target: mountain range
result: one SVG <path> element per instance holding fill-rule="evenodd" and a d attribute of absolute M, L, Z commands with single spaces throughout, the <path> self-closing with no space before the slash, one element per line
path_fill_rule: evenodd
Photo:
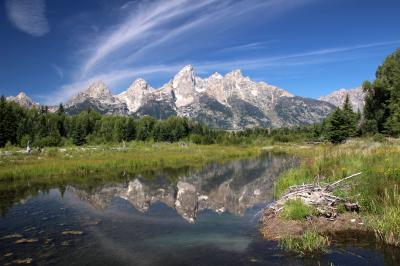
<path fill-rule="evenodd" d="M 363 104 L 362 90 L 358 88 L 351 90 L 340 90 L 317 100 L 296 96 L 285 90 L 267 83 L 254 81 L 242 74 L 240 70 L 232 71 L 223 76 L 217 72 L 207 78 L 196 76 L 193 67 L 189 65 L 182 69 L 167 83 L 160 88 L 153 88 L 143 79 L 137 79 L 129 86 L 127 90 L 117 95 L 113 95 L 105 83 L 99 81 L 92 84 L 86 89 L 79 93 L 64 104 L 65 109 L 68 114 L 76 114 L 89 108 L 97 111 L 102 114 L 130 115 L 138 117 L 146 115 L 152 116 L 158 119 L 164 119 L 172 115 L 189 118 L 206 124 L 213 128 L 236 130 L 255 127 L 267 127 L 271 128 L 310 124 L 322 121 L 335 107 L 342 104 L 347 93 L 349 93 L 352 104 L 358 108 Z M 29 108 L 41 105 L 34 102 L 23 92 L 15 97 L 6 98 Z M 55 111 L 57 107 L 50 107 L 49 111 Z"/>

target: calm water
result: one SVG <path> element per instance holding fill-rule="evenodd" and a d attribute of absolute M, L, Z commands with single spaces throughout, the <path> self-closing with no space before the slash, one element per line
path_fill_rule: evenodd
<path fill-rule="evenodd" d="M 397 265 L 400 258 L 398 249 L 376 247 L 370 237 L 346 238 L 346 242 L 336 244 L 328 254 L 314 258 L 300 258 L 284 253 L 277 248 L 277 243 L 260 239 L 257 229 L 258 212 L 273 198 L 273 183 L 278 173 L 296 164 L 295 159 L 277 155 L 265 155 L 259 158 L 220 164 L 211 164 L 198 171 L 184 170 L 172 173 L 166 170 L 160 173 L 146 173 L 146 177 L 141 176 L 111 181 L 104 180 L 97 185 L 80 183 L 51 184 L 37 188 L 28 183 L 23 187 L 18 189 L 14 186 L 0 195 L 2 216 L 0 220 L 0 264 L 16 263 L 18 259 L 32 258 L 31 263 L 41 265 L 283 265 Z"/>

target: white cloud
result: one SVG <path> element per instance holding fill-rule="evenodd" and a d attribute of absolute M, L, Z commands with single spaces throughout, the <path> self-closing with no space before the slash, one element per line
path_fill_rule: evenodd
<path fill-rule="evenodd" d="M 7 16 L 14 26 L 20 30 L 33 36 L 42 36 L 49 32 L 50 28 L 45 14 L 46 5 L 44 0 L 7 0 L 5 3 L 6 6 Z"/>
<path fill-rule="evenodd" d="M 98 38 L 94 39 L 89 45 L 91 51 L 86 59 L 82 62 L 81 77 L 88 75 L 94 68 L 98 69 L 111 62 L 114 64 L 120 60 L 119 64 L 135 62 L 138 56 L 144 55 L 153 51 L 159 52 L 159 48 L 165 44 L 185 35 L 201 28 L 214 31 L 231 24 L 236 23 L 253 11 L 264 10 L 265 19 L 270 19 L 280 15 L 282 11 L 285 11 L 310 2 L 314 0 L 263 0 L 243 1 L 229 0 L 225 1 L 215 0 L 192 1 L 190 0 L 171 0 L 167 1 L 146 1 L 136 5 L 130 4 L 123 9 L 130 9 L 131 11 L 128 17 L 119 24 L 112 27 Z M 193 48 L 200 47 L 208 42 L 206 40 L 200 42 Z M 129 52 L 118 54 L 119 53 L 125 49 Z M 173 52 L 179 55 L 178 49 Z M 179 43 L 179 45 L 184 45 L 184 43 Z"/>

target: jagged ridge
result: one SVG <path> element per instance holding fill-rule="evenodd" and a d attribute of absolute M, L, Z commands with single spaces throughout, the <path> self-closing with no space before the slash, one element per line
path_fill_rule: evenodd
<path fill-rule="evenodd" d="M 280 127 L 314 123 L 319 122 L 335 108 L 332 104 L 322 101 L 298 97 L 281 88 L 262 82 L 256 82 L 243 75 L 240 70 L 235 70 L 223 76 L 217 72 L 205 79 L 196 76 L 193 67 L 189 65 L 182 69 L 167 83 L 160 88 L 154 89 L 143 79 L 138 79 L 132 83 L 126 91 L 114 96 L 104 83 L 100 81 L 92 84 L 85 90 L 81 92 L 66 103 L 65 108 L 69 114 L 75 114 L 88 108 L 94 109 L 102 114 L 117 114 L 141 116 L 150 115 L 158 119 L 164 119 L 171 115 L 186 117 L 205 123 L 214 128 L 220 128 L 234 130 L 256 127 Z"/>

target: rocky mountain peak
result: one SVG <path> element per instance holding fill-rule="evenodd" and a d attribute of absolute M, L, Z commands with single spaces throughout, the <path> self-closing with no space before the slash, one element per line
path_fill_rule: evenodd
<path fill-rule="evenodd" d="M 238 79 L 243 78 L 243 75 L 240 69 L 235 69 L 237 70 L 234 70 L 226 74 L 225 77 L 231 79 Z"/>
<path fill-rule="evenodd" d="M 187 65 L 179 71 L 177 75 L 176 74 L 172 81 L 172 86 L 176 99 L 176 103 L 175 103 L 177 107 L 185 106 L 193 102 L 196 92 L 196 79 L 192 65 Z"/>
<path fill-rule="evenodd" d="M 175 89 L 179 87 L 180 86 L 187 86 L 194 87 L 195 85 L 195 76 L 193 68 L 191 65 L 187 65 L 178 72 L 175 76 L 172 81 L 172 87 Z"/>
<path fill-rule="evenodd" d="M 339 89 L 325 96 L 320 97 L 319 100 L 325 101 L 330 103 L 340 108 L 343 104 L 347 95 L 349 95 L 350 101 L 352 105 L 354 111 L 360 110 L 361 111 L 363 109 L 364 105 L 364 100 L 365 94 L 363 91 L 362 87 L 355 87 L 357 88 L 349 89 Z"/>
<path fill-rule="evenodd" d="M 150 87 L 146 81 L 144 79 L 140 78 L 138 79 L 136 79 L 129 87 L 127 91 L 130 92 L 134 93 L 140 91 L 147 91 L 151 88 Z"/>
<path fill-rule="evenodd" d="M 6 99 L 10 101 L 13 101 L 24 107 L 29 108 L 31 108 L 35 106 L 39 106 L 39 104 L 34 102 L 31 98 L 27 96 L 24 92 L 20 92 L 17 96 L 14 97 L 14 96 L 7 97 Z"/>
<path fill-rule="evenodd" d="M 223 79 L 223 77 L 220 73 L 216 72 L 212 74 L 208 79 L 209 80 L 219 80 Z"/>
<path fill-rule="evenodd" d="M 129 112 L 136 112 L 141 106 L 144 100 L 145 96 L 149 94 L 151 90 L 151 88 L 147 82 L 144 79 L 141 78 L 137 79 L 131 84 L 127 90 L 123 92 L 116 96 L 116 98 L 120 101 L 124 103 L 126 103 Z"/>
<path fill-rule="evenodd" d="M 20 99 L 26 99 L 31 100 L 24 92 L 20 92 L 15 98 Z"/>
<path fill-rule="evenodd" d="M 81 93 L 86 95 L 84 96 L 88 96 L 92 98 L 106 98 L 113 97 L 111 91 L 110 91 L 105 83 L 101 81 L 97 81 L 97 82 L 92 83 L 86 90 Z"/>

